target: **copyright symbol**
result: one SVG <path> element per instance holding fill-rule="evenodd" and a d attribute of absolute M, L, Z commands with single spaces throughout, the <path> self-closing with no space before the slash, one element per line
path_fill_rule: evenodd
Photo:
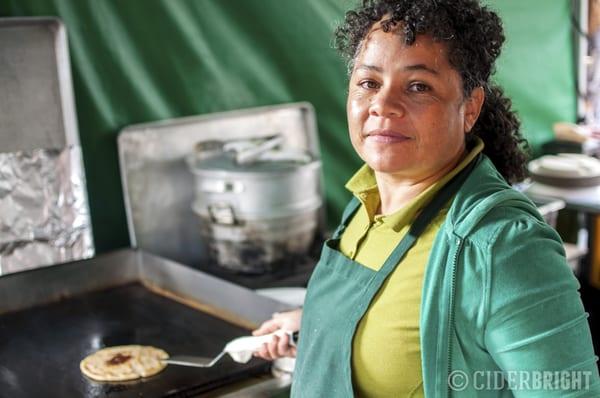
<path fill-rule="evenodd" d="M 461 391 L 466 389 L 468 385 L 468 375 L 464 372 L 459 370 L 455 370 L 450 373 L 448 377 L 448 384 L 450 388 L 455 391 Z"/>

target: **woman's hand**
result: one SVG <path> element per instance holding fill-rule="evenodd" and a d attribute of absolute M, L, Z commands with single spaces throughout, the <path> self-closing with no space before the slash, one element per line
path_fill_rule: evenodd
<path fill-rule="evenodd" d="M 302 313 L 302 309 L 298 309 L 289 312 L 275 313 L 271 319 L 263 323 L 259 328 L 251 333 L 256 336 L 268 334 L 280 330 L 295 332 L 300 329 L 300 325 Z M 281 337 L 277 336 L 273 336 L 271 342 L 263 344 L 262 348 L 254 353 L 255 356 L 268 360 L 272 360 L 283 357 L 296 357 L 296 347 L 291 346 L 288 335 L 284 333 Z"/>

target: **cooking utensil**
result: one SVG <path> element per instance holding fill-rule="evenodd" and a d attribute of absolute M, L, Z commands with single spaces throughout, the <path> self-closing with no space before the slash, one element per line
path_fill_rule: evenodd
<path fill-rule="evenodd" d="M 273 149 L 282 143 L 282 137 L 278 134 L 263 141 L 230 141 L 224 144 L 220 153 L 219 144 L 202 142 L 196 144 L 196 151 L 185 158 L 195 179 L 195 195 L 192 210 L 198 217 L 200 233 L 203 241 L 209 248 L 207 252 L 210 259 L 220 266 L 236 272 L 258 274 L 276 270 L 284 260 L 306 255 L 314 242 L 319 227 L 322 204 L 320 181 L 321 162 L 307 151 L 298 149 Z"/>
<path fill-rule="evenodd" d="M 243 150 L 237 151 L 236 156 L 236 160 L 237 164 L 242 165 L 250 164 L 254 162 L 264 153 L 279 146 L 283 141 L 283 137 L 280 135 L 275 135 L 258 144 L 249 146 Z M 224 147 L 227 148 L 227 145 Z"/>
<path fill-rule="evenodd" d="M 233 140 L 227 141 L 214 139 L 212 140 L 205 140 L 198 142 L 195 146 L 195 151 L 194 155 L 196 161 L 202 160 L 221 155 L 225 152 L 232 152 L 235 156 L 235 162 L 240 165 L 244 165 L 252 163 L 256 161 L 260 158 L 267 152 L 279 146 L 283 141 L 282 135 L 275 135 L 266 138 L 259 141 L 255 140 Z"/>
<path fill-rule="evenodd" d="M 211 367 L 227 353 L 223 350 L 220 354 L 213 358 L 197 356 L 189 356 L 183 355 L 173 356 L 167 359 L 162 359 L 162 362 L 169 364 L 176 365 L 195 367 Z"/>
<path fill-rule="evenodd" d="M 266 335 L 256 336 L 246 336 L 235 339 L 226 344 L 223 350 L 216 357 L 212 358 L 197 356 L 181 355 L 173 356 L 167 359 L 161 360 L 168 364 L 195 367 L 200 367 L 204 368 L 211 367 L 219 361 L 225 354 L 229 354 L 235 362 L 242 363 L 246 363 L 251 359 L 252 353 L 259 349 L 265 343 L 270 342 L 273 336 L 278 335 L 287 334 L 289 338 L 289 344 L 296 347 L 298 336 L 298 332 L 284 331 L 277 331 Z"/>

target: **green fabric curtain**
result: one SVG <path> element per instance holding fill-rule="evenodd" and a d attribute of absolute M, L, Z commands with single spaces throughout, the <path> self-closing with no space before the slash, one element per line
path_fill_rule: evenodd
<path fill-rule="evenodd" d="M 487 0 L 488 4 L 499 13 L 503 20 L 507 40 L 502 54 L 497 63 L 496 79 L 506 90 L 521 118 L 524 133 L 536 155 L 540 155 L 540 145 L 554 138 L 552 124 L 557 121 L 575 121 L 577 112 L 576 75 L 576 63 L 573 52 L 570 0 Z"/>
<path fill-rule="evenodd" d="M 308 100 L 316 109 L 323 157 L 329 224 L 335 224 L 349 195 L 342 186 L 360 163 L 347 138 L 345 113 L 346 69 L 332 47 L 332 32 L 346 10 L 356 3 L 352 0 L 1 0 L 0 16 L 59 16 L 67 25 L 79 127 L 83 151 L 97 252 L 128 246 L 128 236 L 119 174 L 116 139 L 118 132 L 125 126 L 136 123 L 250 107 Z M 498 69 L 498 80 L 505 85 L 523 119 L 526 134 L 535 146 L 548 139 L 554 120 L 573 120 L 575 116 L 574 78 L 570 36 L 568 0 L 496 0 L 488 2 L 504 16 L 509 42 Z"/>

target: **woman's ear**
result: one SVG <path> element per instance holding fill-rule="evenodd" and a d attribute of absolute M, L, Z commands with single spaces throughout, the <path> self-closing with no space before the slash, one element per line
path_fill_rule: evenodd
<path fill-rule="evenodd" d="M 475 124 L 478 118 L 485 100 L 485 96 L 483 87 L 479 86 L 472 90 L 470 96 L 466 99 L 465 103 L 464 124 L 464 129 L 465 133 L 469 133 Z"/>

